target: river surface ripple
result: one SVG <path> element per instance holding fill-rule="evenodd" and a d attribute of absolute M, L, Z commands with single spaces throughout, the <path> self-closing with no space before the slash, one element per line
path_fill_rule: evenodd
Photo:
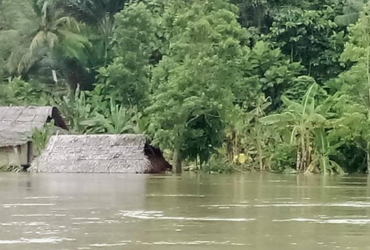
<path fill-rule="evenodd" d="M 351 177 L 291 176 L 255 173 L 242 175 L 207 175 L 185 174 L 181 176 L 162 175 L 56 174 L 0 174 L 0 250 L 81 250 L 85 249 L 140 250 L 149 247 L 153 250 L 173 249 L 179 250 L 192 249 L 203 250 L 220 249 L 283 250 L 298 249 L 302 250 L 323 249 L 370 249 L 370 179 L 366 176 Z"/>

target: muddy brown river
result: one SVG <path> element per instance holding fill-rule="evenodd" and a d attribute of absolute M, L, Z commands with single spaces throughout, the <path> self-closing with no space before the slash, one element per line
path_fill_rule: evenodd
<path fill-rule="evenodd" d="M 283 250 L 298 249 L 302 250 L 323 249 L 370 249 L 370 180 L 366 177 L 347 177 L 289 176 L 257 173 L 241 175 L 207 175 L 185 174 L 181 176 L 131 175 L 27 174 L 0 174 L 0 250 L 96 250 L 100 249 L 119 250 L 140 250 L 144 249 L 159 250 L 215 250 L 220 249 Z"/>

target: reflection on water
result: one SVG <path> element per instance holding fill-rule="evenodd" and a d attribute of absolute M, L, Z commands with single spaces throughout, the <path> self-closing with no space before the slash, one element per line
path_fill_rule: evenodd
<path fill-rule="evenodd" d="M 214 175 L 155 176 L 143 175 L 55 175 L 1 174 L 0 179 L 0 250 L 39 250 L 116 249 L 141 250 L 149 246 L 152 250 L 173 249 L 179 250 L 188 249 L 210 250 L 217 249 L 249 249 L 258 250 L 281 249 L 299 249 L 303 250 L 320 249 L 370 249 L 368 238 L 370 231 L 370 181 L 365 177 L 347 177 L 289 176 L 265 174 L 227 175 L 220 176 Z"/>

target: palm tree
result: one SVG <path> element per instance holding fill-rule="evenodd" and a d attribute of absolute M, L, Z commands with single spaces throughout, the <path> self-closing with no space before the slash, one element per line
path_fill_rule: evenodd
<path fill-rule="evenodd" d="M 59 64 L 67 59 L 80 60 L 84 59 L 84 51 L 90 44 L 87 38 L 80 34 L 80 25 L 74 18 L 66 15 L 62 10 L 58 9 L 55 1 L 43 0 L 31 0 L 33 13 L 36 19 L 27 21 L 34 23 L 34 30 L 30 31 L 28 35 L 20 37 L 23 44 L 27 44 L 26 49 L 20 53 L 17 50 L 12 52 L 8 61 L 10 72 L 25 76 L 29 74 L 31 69 L 38 64 L 44 64 L 51 68 L 56 68 L 55 63 Z"/>
<path fill-rule="evenodd" d="M 98 26 L 102 21 L 108 15 L 113 17 L 116 13 L 123 9 L 123 8 L 128 1 L 126 0 L 52 0 L 64 9 L 78 20 L 87 24 Z"/>
<path fill-rule="evenodd" d="M 115 14 L 122 10 L 128 1 L 126 0 L 52 0 L 57 2 L 63 9 L 77 20 L 86 24 L 93 28 L 92 35 L 98 43 L 100 43 L 100 47 L 102 48 L 100 57 L 104 59 L 101 66 L 106 66 L 109 62 L 109 53 L 111 46 L 111 42 L 113 35 L 114 28 Z M 95 51 L 95 53 L 99 53 L 101 51 Z M 94 46 L 95 48 L 99 46 Z"/>

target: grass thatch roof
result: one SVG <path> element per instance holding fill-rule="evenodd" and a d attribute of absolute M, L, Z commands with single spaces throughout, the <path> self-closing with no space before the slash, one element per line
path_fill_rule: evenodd
<path fill-rule="evenodd" d="M 64 135 L 60 136 L 52 136 L 47 147 L 41 155 L 32 164 L 30 171 L 35 172 L 58 173 L 146 173 L 151 172 L 151 165 L 144 153 L 145 139 L 144 135 Z"/>
<path fill-rule="evenodd" d="M 0 107 L 0 147 L 16 146 L 26 144 L 30 139 L 35 129 L 42 129 L 48 121 L 53 120 L 55 121 L 55 125 L 64 129 L 67 129 L 66 125 L 61 117 L 59 112 L 57 108 L 53 107 Z"/>

